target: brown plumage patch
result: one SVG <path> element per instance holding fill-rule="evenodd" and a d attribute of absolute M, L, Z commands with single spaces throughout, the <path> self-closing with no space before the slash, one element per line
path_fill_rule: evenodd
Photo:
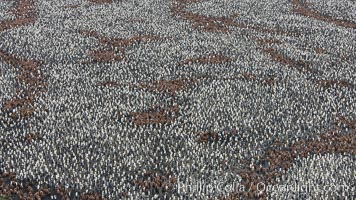
<path fill-rule="evenodd" d="M 27 134 L 24 138 L 25 141 L 29 143 L 33 142 L 34 141 L 41 140 L 44 138 L 38 133 L 31 133 Z"/>
<path fill-rule="evenodd" d="M 208 131 L 204 132 L 200 132 L 196 133 L 198 136 L 197 142 L 202 143 L 206 143 L 210 141 L 208 140 L 218 140 L 220 138 L 218 134 L 215 132 L 211 131 Z"/>
<path fill-rule="evenodd" d="M 69 189 L 65 189 L 62 185 L 55 188 L 49 188 L 45 186 L 41 186 L 38 190 L 35 186 L 37 185 L 35 183 L 27 181 L 19 181 L 17 178 L 15 173 L 0 173 L 0 197 L 4 196 L 9 199 L 31 199 L 35 200 L 46 199 L 50 198 L 50 196 L 54 196 L 58 199 L 70 200 Z M 107 199 L 96 192 L 89 191 L 88 193 L 82 193 L 79 199 L 86 200 L 105 200 Z M 12 184 L 9 183 L 12 182 Z"/>
<path fill-rule="evenodd" d="M 104 82 L 100 82 L 96 85 L 98 86 L 109 87 L 116 87 L 120 85 L 120 84 L 115 81 L 102 81 Z"/>
<path fill-rule="evenodd" d="M 27 119 L 33 115 L 38 108 L 36 108 L 34 103 L 37 96 L 46 91 L 47 84 L 41 68 L 41 62 L 34 60 L 19 58 L 6 52 L 0 51 L 0 59 L 1 59 L 14 67 L 17 71 L 17 82 L 21 84 L 21 89 L 16 92 L 16 96 L 12 99 L 5 102 L 2 108 L 3 112 L 8 114 L 12 119 L 16 121 L 20 119 Z"/>
<path fill-rule="evenodd" d="M 139 126 L 151 124 L 159 124 L 170 123 L 174 121 L 176 119 L 180 109 L 179 106 L 173 106 L 169 107 L 165 107 L 161 108 L 159 107 L 155 107 L 146 111 L 140 112 L 131 112 L 129 115 L 134 123 Z"/>
<path fill-rule="evenodd" d="M 163 193 L 173 189 L 173 187 L 177 184 L 177 180 L 176 176 L 175 176 L 170 173 L 165 173 L 150 171 L 148 171 L 137 179 L 135 179 L 131 180 L 131 184 L 136 187 L 136 186 L 140 188 L 142 191 L 146 192 L 150 191 L 154 194 L 158 194 L 160 189 L 161 189 Z"/>
<path fill-rule="evenodd" d="M 160 38 L 161 37 L 156 36 L 146 35 L 135 35 L 128 38 L 105 37 L 101 35 L 96 31 L 90 30 L 82 30 L 78 32 L 85 37 L 93 37 L 99 40 L 100 43 L 105 49 L 94 50 L 89 53 L 89 55 L 93 60 L 95 62 L 111 62 L 116 61 L 118 62 L 123 61 L 126 55 L 125 52 L 128 47 L 134 44 L 142 41 L 143 42 L 147 41 L 156 40 Z M 120 56 L 119 54 L 117 51 L 120 51 Z"/>
<path fill-rule="evenodd" d="M 302 73 L 320 73 L 319 71 L 311 68 L 311 63 L 305 61 L 299 60 L 295 60 L 284 55 L 284 54 L 277 52 L 278 51 L 272 48 L 262 50 L 266 53 L 270 55 L 273 60 L 278 62 L 292 69 L 294 69 Z"/>
<path fill-rule="evenodd" d="M 36 20 L 36 15 L 33 0 L 20 0 L 11 11 L 16 17 L 15 19 L 10 20 L 6 20 L 0 21 L 0 32 L 26 25 L 33 24 Z"/>
<path fill-rule="evenodd" d="M 302 1 L 298 0 L 292 0 L 292 4 L 296 6 L 297 7 L 293 10 L 297 13 L 305 16 L 314 18 L 321 21 L 332 23 L 338 26 L 343 26 L 341 27 L 356 29 L 356 22 L 346 20 L 336 19 L 326 15 L 324 15 L 318 12 L 307 7 L 307 5 L 302 3 Z"/>
<path fill-rule="evenodd" d="M 79 33 L 84 36 L 86 37 L 90 37 L 88 36 L 93 37 L 99 37 L 100 35 L 97 31 L 91 30 L 80 30 Z"/>
<path fill-rule="evenodd" d="M 136 35 L 126 38 L 105 37 L 99 37 L 99 40 L 101 44 L 106 45 L 113 47 L 122 48 L 126 48 L 138 42 L 142 42 L 156 40 L 160 38 L 161 37 L 149 35 Z"/>
<path fill-rule="evenodd" d="M 293 162 L 297 157 L 301 158 L 305 158 L 313 154 L 322 155 L 329 153 L 348 153 L 356 155 L 356 120 L 350 120 L 343 116 L 339 116 L 338 121 L 353 129 L 348 133 L 343 133 L 340 127 L 338 126 L 320 135 L 320 140 L 307 140 L 303 139 L 295 143 L 290 145 L 286 149 L 283 142 L 276 142 L 270 150 L 266 151 L 262 157 L 258 159 L 258 163 L 250 165 L 251 161 L 246 161 L 247 166 L 237 173 L 242 177 L 242 183 L 245 188 L 250 188 L 250 190 L 227 194 L 225 197 L 221 197 L 222 200 L 233 199 L 241 197 L 257 199 L 267 199 L 267 193 L 263 190 L 258 190 L 257 185 L 258 183 L 271 184 L 275 184 L 277 178 L 283 175 L 286 170 L 293 166 Z M 278 171 L 277 169 L 282 169 L 282 171 Z"/>
<path fill-rule="evenodd" d="M 318 54 L 323 54 L 328 52 L 323 48 L 319 47 L 315 47 L 317 48 L 314 48 L 314 51 Z"/>
<path fill-rule="evenodd" d="M 232 32 L 231 28 L 236 27 L 242 29 L 249 29 L 261 32 L 286 35 L 295 36 L 300 34 L 294 31 L 293 32 L 276 29 L 272 29 L 254 25 L 249 24 L 245 24 L 234 21 L 234 19 L 240 14 L 236 13 L 228 16 L 217 17 L 209 16 L 198 14 L 191 12 L 185 10 L 190 4 L 201 2 L 201 0 L 176 0 L 171 8 L 171 12 L 175 15 L 180 17 L 191 22 L 193 28 L 207 32 L 214 32 L 227 33 Z"/>
<path fill-rule="evenodd" d="M 346 80 L 342 79 L 340 80 L 317 80 L 316 83 L 320 86 L 328 88 L 333 87 L 340 87 L 355 88 L 355 84 L 353 84 Z"/>
<path fill-rule="evenodd" d="M 195 83 L 198 81 L 196 79 L 180 78 L 179 79 L 167 80 L 162 80 L 151 82 L 143 83 L 139 84 L 139 87 L 142 88 L 146 89 L 152 92 L 164 93 L 172 95 L 176 95 L 177 92 L 184 90 L 190 87 Z"/>
<path fill-rule="evenodd" d="M 34 1 L 32 0 L 20 0 L 15 7 L 15 8 L 12 9 L 12 13 L 16 15 L 17 17 L 21 18 L 32 17 L 33 14 L 34 16 Z"/>

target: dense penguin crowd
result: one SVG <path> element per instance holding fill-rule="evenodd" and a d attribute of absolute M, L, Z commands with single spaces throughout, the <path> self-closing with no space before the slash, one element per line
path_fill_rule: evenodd
<path fill-rule="evenodd" d="M 356 31 L 355 5 L 352 0 L 330 1 L 273 0 L 266 2 L 243 0 L 179 0 L 159 1 L 155 0 L 135 1 L 97 0 L 0 0 L 0 198 L 11 199 L 270 199 L 297 199 L 356 198 L 356 176 Z"/>

